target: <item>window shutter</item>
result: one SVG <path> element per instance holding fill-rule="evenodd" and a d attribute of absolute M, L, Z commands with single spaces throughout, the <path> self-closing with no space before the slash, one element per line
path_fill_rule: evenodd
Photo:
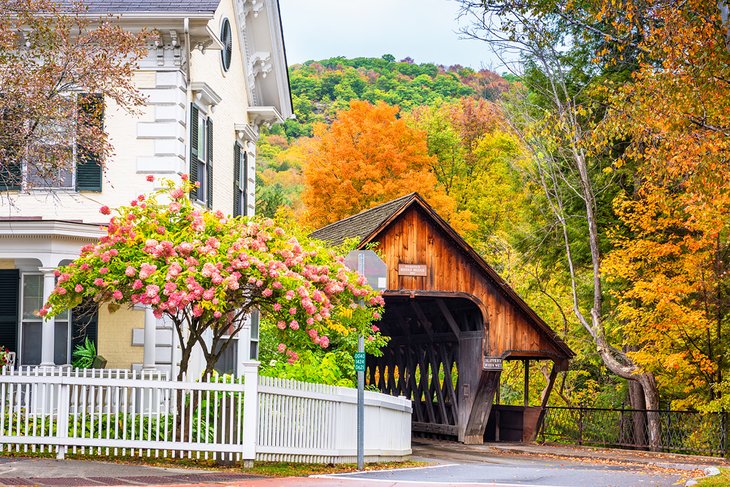
<path fill-rule="evenodd" d="M 0 167 L 0 191 L 15 190 L 19 190 L 21 186 L 22 174 L 22 165 L 20 161 L 12 161 L 8 163 L 4 162 Z"/>
<path fill-rule="evenodd" d="M 242 206 L 243 204 L 242 213 L 244 215 L 248 215 L 249 198 L 249 194 L 248 190 L 249 186 L 249 169 L 248 152 L 244 152 L 243 163 L 243 179 L 242 177 L 243 185 L 241 189 L 243 195 L 243 199 Z"/>
<path fill-rule="evenodd" d="M 84 140 L 77 140 L 76 169 L 76 187 L 77 191 L 91 191 L 100 192 L 102 188 L 102 168 L 100 159 L 98 155 L 88 148 L 84 146 Z M 82 93 L 78 95 L 78 110 L 79 114 L 77 124 L 89 124 L 103 130 L 104 102 L 102 94 L 97 94 Z"/>
<path fill-rule="evenodd" d="M 241 190 L 240 186 L 241 166 L 241 147 L 238 143 L 234 143 L 234 174 L 233 193 L 234 197 L 233 204 L 233 217 L 239 216 L 242 214 L 241 209 Z"/>
<path fill-rule="evenodd" d="M 12 269 L 8 270 L 0 270 L 0 345 L 11 351 L 18 352 L 17 346 L 18 328 L 18 316 L 20 276 L 18 269 Z"/>
<path fill-rule="evenodd" d="M 194 184 L 199 181 L 197 164 L 198 162 L 197 158 L 198 150 L 198 110 L 193 103 L 191 104 L 190 131 L 190 175 L 189 179 L 191 184 Z M 190 195 L 193 200 L 197 198 L 197 190 L 193 187 Z"/>
<path fill-rule="evenodd" d="M 206 187 L 207 204 L 208 208 L 212 208 L 213 204 L 213 126 L 212 122 L 209 118 L 207 121 L 207 175 L 206 179 L 207 189 Z"/>
<path fill-rule="evenodd" d="M 78 306 L 72 309 L 71 315 L 72 323 L 72 331 L 72 354 L 77 345 L 82 345 L 87 337 L 96 345 L 98 345 L 97 336 L 98 338 L 98 307 L 91 299 L 87 298 Z"/>

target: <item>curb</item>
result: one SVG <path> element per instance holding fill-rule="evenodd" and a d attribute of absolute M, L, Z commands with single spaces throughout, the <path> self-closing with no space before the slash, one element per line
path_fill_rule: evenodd
<path fill-rule="evenodd" d="M 712 477 L 721 474 L 720 470 L 716 467 L 708 467 L 704 469 L 705 476 L 694 479 L 687 480 L 685 483 L 685 487 L 688 487 L 692 486 L 697 485 L 699 480 Z"/>

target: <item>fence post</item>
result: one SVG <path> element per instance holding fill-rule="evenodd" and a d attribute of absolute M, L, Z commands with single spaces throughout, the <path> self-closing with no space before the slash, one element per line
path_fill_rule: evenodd
<path fill-rule="evenodd" d="M 578 444 L 582 446 L 583 440 L 583 407 L 579 407 L 579 417 L 578 421 L 579 433 Z"/>
<path fill-rule="evenodd" d="M 242 362 L 242 366 L 244 381 L 243 443 L 242 458 L 244 468 L 252 468 L 256 455 L 256 451 L 258 431 L 258 409 L 259 405 L 258 388 L 258 369 L 260 362 L 251 360 L 247 360 Z"/>
<path fill-rule="evenodd" d="M 57 459 L 63 460 L 65 457 L 67 446 L 63 440 L 68 438 L 68 431 L 70 408 L 70 385 L 63 380 L 63 371 L 61 374 L 61 382 L 58 389 L 58 400 L 56 437 L 60 440 L 57 447 Z"/>

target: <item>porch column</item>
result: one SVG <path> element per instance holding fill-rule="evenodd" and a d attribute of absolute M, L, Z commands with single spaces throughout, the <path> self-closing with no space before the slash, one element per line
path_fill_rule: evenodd
<path fill-rule="evenodd" d="M 42 323 L 41 352 L 41 366 L 55 366 L 54 354 L 55 332 L 55 317 L 46 317 Z M 38 269 L 43 273 L 43 299 L 44 305 L 47 301 L 56 285 L 55 268 L 42 268 Z"/>
<path fill-rule="evenodd" d="M 143 370 L 154 370 L 156 363 L 156 340 L 157 318 L 155 317 L 151 306 L 146 306 L 145 310 L 144 331 Z"/>

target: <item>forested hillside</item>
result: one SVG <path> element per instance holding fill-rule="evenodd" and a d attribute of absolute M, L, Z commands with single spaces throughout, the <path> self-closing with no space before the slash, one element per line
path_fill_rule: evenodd
<path fill-rule="evenodd" d="M 479 18 L 491 18 L 490 23 L 474 24 L 472 34 L 495 45 L 522 51 L 518 78 L 456 66 L 446 67 L 395 60 L 391 57 L 312 61 L 290 69 L 297 118 L 264 134 L 259 156 L 258 210 L 315 228 L 412 191 L 419 191 L 578 352 L 569 372 L 562 375 L 552 399 L 560 404 L 647 408 L 695 408 L 715 410 L 730 405 L 727 358 L 729 311 L 730 144 L 726 82 L 730 57 L 715 7 L 698 1 L 679 8 L 628 3 L 623 7 L 641 27 L 642 36 L 626 18 L 612 18 L 615 8 L 599 8 L 602 3 L 577 4 L 566 10 L 558 3 L 540 2 L 528 7 L 510 1 L 462 4 Z M 502 376 L 502 402 L 519 401 L 521 371 L 507 367 Z M 532 402 L 536 402 L 548 368 L 532 373 Z M 646 418 L 651 443 L 656 444 L 659 428 L 651 414 Z M 509 20 L 498 16 L 505 9 L 515 13 Z M 527 34 L 516 39 L 508 34 L 516 30 Z M 550 48 L 556 42 L 564 42 L 563 51 Z"/>

